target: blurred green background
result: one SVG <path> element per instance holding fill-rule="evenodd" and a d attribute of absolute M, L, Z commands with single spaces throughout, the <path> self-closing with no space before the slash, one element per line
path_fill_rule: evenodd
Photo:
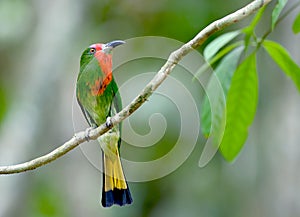
<path fill-rule="evenodd" d="M 260 82 L 259 105 L 254 123 L 250 129 L 246 145 L 234 163 L 228 164 L 218 153 L 205 168 L 198 168 L 198 162 L 205 140 L 200 136 L 197 145 L 185 163 L 172 173 L 162 178 L 147 182 L 129 183 L 134 200 L 133 205 L 125 207 L 102 208 L 99 204 L 99 199 L 102 174 L 93 167 L 78 148 L 52 163 L 30 172 L 0 177 L 0 216 L 7 217 L 25 216 L 36 217 L 70 216 L 74 217 L 89 216 L 131 216 L 201 216 L 206 217 L 241 216 L 245 217 L 270 216 L 300 216 L 300 177 L 299 173 L 300 157 L 300 96 L 290 80 L 286 78 L 268 57 L 263 51 L 258 54 L 258 67 Z M 110 0 L 51 0 L 0 0 L 0 165 L 7 165 L 23 162 L 49 152 L 70 138 L 74 133 L 72 118 L 73 94 L 79 66 L 79 60 L 82 50 L 92 43 L 150 35 L 168 37 L 184 42 L 190 39 L 209 23 L 241 7 L 251 1 L 231 0 L 225 2 L 221 0 L 204 1 L 194 0 L 164 0 L 158 1 Z M 178 135 L 178 128 L 171 121 L 166 136 L 152 149 L 136 150 L 131 147 L 123 147 L 124 156 L 150 159 L 164 155 L 170 150 Z M 284 20 L 272 34 L 271 38 L 283 44 L 290 52 L 296 62 L 300 65 L 299 36 L 292 33 L 291 27 L 296 11 Z M 149 111 L 158 112 L 163 109 L 162 102 L 154 96 L 132 117 L 134 130 L 143 135 L 149 131 L 148 121 Z M 164 109 L 161 114 L 172 117 L 178 117 L 178 111 Z M 192 93 L 198 103 L 203 90 L 196 86 Z M 225 30 L 236 29 L 248 25 L 250 18 Z M 269 27 L 269 18 L 266 17 L 258 31 L 262 31 Z M 135 68 L 136 72 L 145 70 L 143 64 L 138 64 Z M 154 66 L 158 69 L 162 62 Z"/>

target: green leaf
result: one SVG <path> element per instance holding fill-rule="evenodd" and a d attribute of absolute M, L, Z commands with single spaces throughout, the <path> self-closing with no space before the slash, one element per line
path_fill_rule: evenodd
<path fill-rule="evenodd" d="M 225 56 L 227 54 L 233 50 L 238 47 L 243 46 L 243 42 L 241 41 L 237 41 L 237 42 L 230 44 L 218 52 L 210 61 L 210 65 L 214 64 L 215 63 Z"/>
<path fill-rule="evenodd" d="M 292 28 L 294 33 L 296 34 L 300 32 L 300 13 L 299 13 L 296 18 L 293 24 Z"/>
<path fill-rule="evenodd" d="M 243 44 L 242 41 L 238 41 L 238 42 L 233 43 L 227 46 L 218 52 L 209 62 L 205 62 L 197 71 L 194 76 L 193 80 L 197 77 L 201 77 L 199 76 L 203 74 L 202 73 L 211 68 L 211 64 L 212 65 L 221 59 L 227 54 L 233 50 L 234 49 L 242 45 Z"/>
<path fill-rule="evenodd" d="M 266 8 L 266 6 L 265 6 L 260 9 L 259 10 L 254 17 L 250 24 L 250 25 L 245 28 L 244 28 L 243 32 L 245 33 L 249 32 L 253 32 L 253 31 L 257 25 L 258 23 L 261 19 L 264 12 Z"/>
<path fill-rule="evenodd" d="M 298 89 L 299 93 L 300 91 L 300 68 L 292 59 L 290 55 L 286 50 L 286 49 L 279 44 L 273 41 L 269 41 L 267 40 L 263 42 L 263 45 L 266 50 L 273 59 L 286 75 L 290 77 L 293 81 Z"/>
<path fill-rule="evenodd" d="M 242 32 L 240 31 L 232 31 L 234 32 L 230 32 L 223 34 L 215 39 L 205 47 L 203 54 L 205 59 L 206 60 L 208 61 L 209 60 L 223 47 L 229 42 L 239 35 Z"/>
<path fill-rule="evenodd" d="M 272 26 L 271 24 L 272 30 L 273 30 L 275 26 L 281 12 L 285 6 L 287 2 L 287 0 L 278 0 L 278 1 L 274 9 L 273 8 L 272 17 Z"/>
<path fill-rule="evenodd" d="M 201 129 L 203 134 L 208 137 L 211 131 L 211 129 L 220 124 L 219 122 L 222 118 L 223 113 L 225 108 L 225 99 L 223 99 L 223 95 L 226 97 L 231 81 L 232 76 L 237 67 L 240 55 L 245 47 L 242 46 L 235 49 L 224 57 L 216 69 L 214 74 L 215 76 L 211 78 L 208 84 L 205 97 L 203 101 L 201 112 Z M 221 94 L 217 92 L 218 86 L 221 86 L 222 92 Z M 215 120 L 214 126 L 211 126 L 212 118 Z M 214 110 L 213 115 L 211 114 Z"/>
<path fill-rule="evenodd" d="M 256 70 L 256 58 L 255 53 L 253 53 L 245 59 L 239 66 L 235 72 L 233 76 L 230 88 L 228 92 L 226 103 L 226 124 L 225 129 L 220 147 L 220 150 L 222 154 L 227 161 L 231 161 L 237 156 L 244 144 L 246 140 L 248 133 L 248 128 L 251 124 L 254 118 L 256 110 L 258 98 L 258 78 Z"/>

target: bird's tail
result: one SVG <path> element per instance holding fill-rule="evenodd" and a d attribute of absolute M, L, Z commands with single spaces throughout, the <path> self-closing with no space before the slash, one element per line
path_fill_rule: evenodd
<path fill-rule="evenodd" d="M 127 204 L 131 204 L 132 203 L 132 199 L 129 188 L 125 179 L 120 159 L 118 149 L 116 155 L 116 156 L 112 158 L 112 157 L 103 153 L 103 169 L 104 167 L 103 181 L 102 198 L 101 202 L 104 207 L 109 207 L 115 204 L 122 206 Z"/>

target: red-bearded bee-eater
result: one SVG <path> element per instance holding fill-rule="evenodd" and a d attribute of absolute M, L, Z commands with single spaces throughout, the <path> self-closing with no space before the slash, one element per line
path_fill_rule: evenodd
<path fill-rule="evenodd" d="M 110 117 L 117 113 L 121 108 L 121 99 L 118 91 L 118 87 L 114 79 L 112 72 L 112 53 L 113 48 L 125 43 L 124 41 L 117 40 L 104 44 L 93 44 L 84 51 L 81 57 L 80 64 L 80 71 L 77 79 L 76 90 L 77 99 L 83 113 L 87 121 L 91 127 L 96 127 L 104 123 L 110 124 Z M 120 159 L 119 150 L 121 142 L 120 135 L 121 126 L 117 125 L 97 139 L 103 152 L 103 179 L 102 198 L 101 202 L 104 207 L 109 207 L 115 204 L 122 206 L 127 204 L 131 204 L 132 200 L 128 185 L 125 179 Z"/>

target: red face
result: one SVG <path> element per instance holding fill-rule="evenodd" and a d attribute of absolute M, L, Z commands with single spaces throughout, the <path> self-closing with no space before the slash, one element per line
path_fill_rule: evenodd
<path fill-rule="evenodd" d="M 97 43 L 99 44 L 94 44 L 90 46 L 89 45 L 90 51 L 90 53 L 94 54 L 102 50 L 102 49 L 104 45 L 105 44 L 103 44 Z"/>

